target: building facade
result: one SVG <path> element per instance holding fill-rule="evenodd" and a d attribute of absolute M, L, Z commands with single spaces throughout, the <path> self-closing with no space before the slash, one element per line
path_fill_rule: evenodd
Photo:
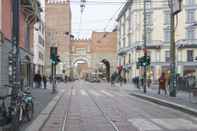
<path fill-rule="evenodd" d="M 20 6 L 19 19 L 19 37 L 20 67 L 20 78 L 23 83 L 24 86 L 31 86 L 32 84 L 33 60 L 33 26 L 39 19 L 40 4 L 37 0 L 31 1 L 21 0 Z M 12 0 L 1 0 L 0 3 L 0 7 L 1 13 L 0 18 L 1 30 L 0 28 L 1 33 L 0 50 L 0 87 L 2 87 L 2 85 L 10 83 L 9 82 L 9 71 L 8 67 L 9 62 L 8 57 L 11 52 L 12 48 L 12 22 L 13 24 Z"/>
<path fill-rule="evenodd" d="M 139 57 L 143 56 L 143 45 L 144 41 L 143 37 L 144 33 L 144 22 L 143 1 L 139 2 L 138 0 L 129 0 L 125 5 L 119 15 L 117 19 L 118 25 L 118 43 L 117 41 L 118 50 L 117 65 L 121 66 L 127 70 L 123 73 L 127 79 L 132 79 L 133 77 L 142 75 L 142 69 L 138 69 L 136 64 Z M 152 77 L 150 78 L 156 81 L 162 72 L 169 73 L 170 65 L 170 12 L 167 0 L 162 2 L 158 0 L 147 0 L 146 5 L 147 5 L 146 14 L 147 18 L 146 22 L 146 28 L 147 32 L 146 34 L 147 48 L 147 52 L 151 59 L 151 64 L 148 68 L 148 77 Z M 177 65 L 176 72 L 182 76 L 188 73 L 196 73 L 197 66 L 197 62 L 195 62 L 195 58 L 197 55 L 197 42 L 196 40 L 197 36 L 196 31 L 196 27 L 193 26 L 197 19 L 197 0 L 183 0 L 183 7 L 182 11 L 178 15 L 176 22 L 176 32 L 175 36 L 176 44 L 176 63 Z"/>
<path fill-rule="evenodd" d="M 108 62 L 109 64 L 109 69 L 108 73 L 111 74 L 114 70 L 115 72 L 116 60 L 116 53 L 117 47 L 116 49 L 117 37 L 117 33 L 115 32 L 93 32 L 91 38 L 92 39 L 73 39 L 71 40 L 72 54 L 72 67 L 74 67 L 74 72 L 75 76 L 80 77 L 85 77 L 83 76 L 87 73 L 95 72 L 93 73 L 99 72 L 99 69 L 102 67 L 103 63 L 102 61 L 104 60 Z"/>
<path fill-rule="evenodd" d="M 45 72 L 44 68 L 45 62 L 45 6 L 44 8 L 45 4 L 45 1 L 41 0 L 40 1 L 40 2 L 42 9 L 40 20 L 39 22 L 34 25 L 34 41 L 33 41 L 34 46 L 33 50 L 34 49 L 33 61 L 34 67 L 33 66 L 34 74 L 40 72 L 42 74 L 46 73 Z"/>
<path fill-rule="evenodd" d="M 71 35 L 70 37 L 71 29 L 71 11 L 70 4 L 69 0 L 45 0 L 45 9 L 46 37 L 45 36 L 46 43 L 45 48 L 46 46 L 46 51 L 45 56 L 46 54 L 45 64 L 45 68 L 48 76 L 51 75 L 51 71 L 50 52 L 50 47 L 52 47 L 53 46 L 58 48 L 58 54 L 60 57 L 61 61 L 62 62 L 58 64 L 57 69 L 57 74 L 61 74 L 65 71 L 63 70 L 68 70 L 70 67 L 70 62 L 69 58 L 70 54 L 70 47 Z"/>

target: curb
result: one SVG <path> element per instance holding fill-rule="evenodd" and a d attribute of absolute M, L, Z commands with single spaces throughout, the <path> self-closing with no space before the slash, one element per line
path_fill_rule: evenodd
<path fill-rule="evenodd" d="M 175 109 L 176 109 L 185 113 L 192 115 L 197 116 L 197 110 L 194 109 L 186 106 L 185 105 L 181 105 L 173 102 L 170 102 L 165 100 L 159 99 L 151 96 L 143 95 L 145 94 L 133 93 L 128 93 L 131 95 L 145 100 L 158 104 L 169 107 Z"/>
<path fill-rule="evenodd" d="M 26 128 L 26 131 L 39 131 L 43 126 L 48 119 L 51 113 L 54 109 L 60 99 L 63 95 L 64 94 L 64 90 L 60 91 L 58 93 L 51 101 L 47 106 L 39 115 L 32 123 L 31 125 Z"/>

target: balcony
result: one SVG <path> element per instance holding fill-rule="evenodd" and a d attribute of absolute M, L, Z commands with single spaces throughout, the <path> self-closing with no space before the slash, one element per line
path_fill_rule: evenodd
<path fill-rule="evenodd" d="M 191 39 L 193 40 L 185 39 L 180 39 L 182 40 L 178 40 L 176 43 L 176 45 L 178 49 L 191 48 L 197 48 L 197 39 Z"/>
<path fill-rule="evenodd" d="M 128 46 L 127 48 L 120 48 L 118 52 L 118 55 L 121 56 L 125 55 L 129 50 Z"/>
<path fill-rule="evenodd" d="M 158 40 L 155 40 L 151 41 L 147 41 L 147 49 L 161 49 L 161 47 L 163 43 L 163 42 Z M 143 49 L 144 45 L 144 42 L 143 41 L 139 41 L 135 43 L 136 47 L 135 45 L 136 50 L 140 50 Z"/>

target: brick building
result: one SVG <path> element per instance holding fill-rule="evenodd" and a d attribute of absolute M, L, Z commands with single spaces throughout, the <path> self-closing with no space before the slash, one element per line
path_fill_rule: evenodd
<path fill-rule="evenodd" d="M 19 29 L 19 44 L 20 50 L 21 74 L 20 76 L 23 81 L 25 86 L 29 86 L 32 82 L 32 57 L 33 51 L 32 53 L 33 45 L 33 26 L 39 19 L 38 20 L 39 16 L 40 5 L 38 1 L 36 0 L 31 1 L 21 0 L 19 24 L 20 24 Z M 12 0 L 1 0 L 0 3 L 0 8 L 1 12 L 0 17 L 0 30 L 1 34 L 0 49 L 0 87 L 4 84 L 8 83 L 8 59 L 9 51 L 11 51 L 12 45 L 12 37 L 11 39 L 12 33 L 12 4 Z"/>
<path fill-rule="evenodd" d="M 117 33 L 115 32 L 93 32 L 91 38 L 92 39 L 75 39 L 71 41 L 72 51 L 72 65 L 74 68 L 75 75 L 85 76 L 84 75 L 84 73 L 97 72 L 99 72 L 99 68 L 103 67 L 102 66 L 102 61 L 105 60 L 108 62 L 109 62 L 110 67 L 109 68 L 109 72 L 107 73 L 111 74 L 116 68 L 116 50 Z M 80 74 L 79 72 L 80 70 Z"/>
<path fill-rule="evenodd" d="M 70 39 L 70 35 L 68 35 L 71 31 L 71 13 L 70 2 L 65 0 L 45 0 L 45 11 L 46 31 L 46 39 L 45 37 L 46 43 L 46 55 L 45 68 L 48 76 L 49 75 L 50 75 L 51 70 L 50 55 L 50 48 L 51 46 L 55 46 L 58 47 L 58 53 L 60 57 L 61 61 L 57 68 L 57 74 L 61 74 L 65 68 L 69 68 L 69 53 Z"/>

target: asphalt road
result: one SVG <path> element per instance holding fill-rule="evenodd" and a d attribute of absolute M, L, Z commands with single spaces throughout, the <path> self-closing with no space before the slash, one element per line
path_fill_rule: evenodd
<path fill-rule="evenodd" d="M 64 95 L 59 102 L 46 123 L 40 131 L 197 131 L 197 118 L 192 116 L 173 109 L 162 106 L 128 95 L 128 93 L 122 90 L 116 89 L 105 83 L 90 83 L 82 81 L 77 81 L 67 87 Z"/>

